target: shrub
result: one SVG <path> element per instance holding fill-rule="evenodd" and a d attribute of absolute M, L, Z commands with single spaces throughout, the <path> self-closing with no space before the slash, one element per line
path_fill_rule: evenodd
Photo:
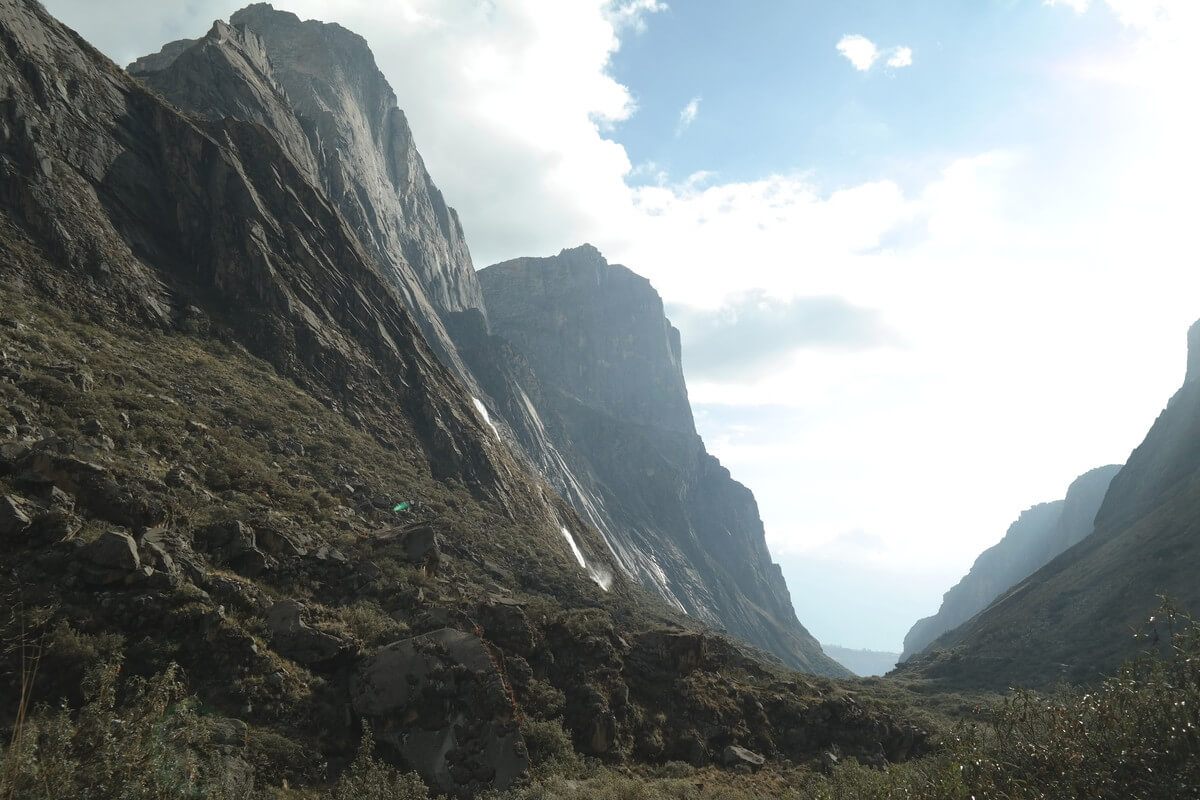
<path fill-rule="evenodd" d="M 0 797 L 36 800 L 67 797 L 107 799 L 132 798 L 224 797 L 217 763 L 204 753 L 205 732 L 189 704 L 182 702 L 182 686 L 174 666 L 149 680 L 134 678 L 119 686 L 120 660 L 101 663 L 89 670 L 84 687 L 84 705 L 74 714 L 65 705 L 52 713 L 47 708 L 27 720 L 20 734 L 0 755 Z"/>
<path fill-rule="evenodd" d="M 357 758 L 342 775 L 334 788 L 328 795 L 329 800 L 427 800 L 428 793 L 420 778 L 414 773 L 402 774 L 374 756 L 373 738 L 369 726 L 364 721 Z"/>

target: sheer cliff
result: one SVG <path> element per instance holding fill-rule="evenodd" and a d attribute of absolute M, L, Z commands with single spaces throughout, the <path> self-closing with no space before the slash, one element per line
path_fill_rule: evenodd
<path fill-rule="evenodd" d="M 940 636 L 965 622 L 984 609 L 996 598 L 1092 532 L 1094 519 L 1111 481 L 1120 469 L 1120 465 L 1110 465 L 1089 471 L 1072 482 L 1064 499 L 1027 508 L 1010 527 L 1002 540 L 979 556 L 966 576 L 946 593 L 937 614 L 918 620 L 906 636 L 900 661 L 906 660 L 922 650 Z"/>
<path fill-rule="evenodd" d="M 580 509 L 603 533 L 621 567 L 690 614 L 766 648 L 801 668 L 835 674 L 842 672 L 798 621 L 779 568 L 770 559 L 753 495 L 707 452 L 694 426 L 683 377 L 679 335 L 664 316 L 662 300 L 646 280 L 620 265 L 611 265 L 589 244 L 547 258 L 525 258 L 490 266 L 479 273 L 493 329 L 526 357 L 545 394 L 539 414 L 557 419 L 572 472 L 590 487 L 591 506 Z"/>
<path fill-rule="evenodd" d="M 328 197 L 403 298 L 436 353 L 463 378 L 467 375 L 444 328 L 442 314 L 470 309 L 482 310 L 482 301 L 460 221 L 432 181 L 415 146 L 409 125 L 364 39 L 338 25 L 305 20 L 258 3 L 235 13 L 228 24 L 218 21 L 203 39 L 168 44 L 160 53 L 134 61 L 128 70 L 179 107 L 213 120 L 229 117 L 265 126 L 308 180 Z"/>
<path fill-rule="evenodd" d="M 547 402 L 539 371 L 530 368 L 524 349 L 494 329 L 458 221 L 425 169 L 395 98 L 362 38 L 334 24 L 307 21 L 258 3 L 233 15 L 229 23 L 217 22 L 202 39 L 175 42 L 129 66 L 129 71 L 179 107 L 213 122 L 231 118 L 268 130 L 298 171 L 333 204 L 366 253 L 395 290 L 439 358 L 455 372 L 519 462 L 538 473 L 590 523 L 604 532 L 610 546 L 594 552 L 582 541 L 582 555 L 601 564 L 614 560 L 644 585 L 708 623 L 728 629 L 802 669 L 841 672 L 806 635 L 790 629 L 795 613 L 780 608 L 774 589 L 758 597 L 764 557 L 752 540 L 745 554 L 728 545 L 722 556 L 732 565 L 744 561 L 748 591 L 739 584 L 705 586 L 703 581 L 725 575 L 691 565 L 690 558 L 709 558 L 692 544 L 658 536 L 638 542 L 626 533 L 633 516 L 612 517 L 608 509 L 612 501 L 593 474 L 593 463 L 615 456 L 594 450 L 600 440 L 576 441 L 558 406 Z M 611 411 L 619 405 L 658 432 L 695 437 L 680 371 L 678 334 L 655 361 L 626 357 L 616 370 L 608 352 L 578 352 L 573 390 L 591 389 L 592 399 Z M 697 464 L 672 475 L 708 481 L 718 495 L 725 490 L 722 467 L 696 459 L 686 446 L 682 451 Z M 674 588 L 667 588 L 656 560 L 676 564 Z M 642 521 L 664 513 L 645 504 L 638 512 Z M 638 318 L 662 327 L 661 301 L 658 311 Z M 744 515 L 746 525 L 758 525 L 756 511 Z M 691 489 L 682 485 L 666 487 L 674 496 Z M 650 525 L 659 532 L 676 529 L 656 521 Z"/>
<path fill-rule="evenodd" d="M 905 665 L 905 671 L 960 686 L 1052 685 L 1059 680 L 1089 681 L 1110 670 L 1144 644 L 1133 637 L 1156 610 L 1163 594 L 1182 609 L 1200 608 L 1200 586 L 1195 579 L 1200 562 L 1200 377 L 1197 372 L 1200 325 L 1190 330 L 1187 379 L 1112 481 L 1096 514 L 1092 533 L 1004 594 L 966 624 L 951 631 Z"/>

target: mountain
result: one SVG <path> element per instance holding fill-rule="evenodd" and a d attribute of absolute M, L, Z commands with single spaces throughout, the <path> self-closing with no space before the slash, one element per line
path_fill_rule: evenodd
<path fill-rule="evenodd" d="M 487 267 L 478 273 L 493 329 L 525 355 L 545 394 L 540 414 L 560 419 L 563 450 L 573 472 L 588 483 L 593 519 L 621 568 L 689 614 L 783 656 L 793 667 L 839 675 L 842 668 L 822 653 L 819 643 L 799 624 L 779 567 L 771 561 L 754 496 L 707 452 L 695 429 L 683 376 L 679 333 L 664 316 L 662 299 L 646 280 L 620 265 L 610 265 L 594 247 L 586 244 L 551 257 L 518 259 Z"/>
<path fill-rule="evenodd" d="M 925 653 L 904 664 L 904 672 L 956 686 L 1049 686 L 1061 681 L 1090 682 L 1137 652 L 1145 643 L 1135 638 L 1166 597 L 1180 609 L 1200 609 L 1200 584 L 1195 579 L 1200 561 L 1200 371 L 1200 323 L 1188 332 L 1188 370 L 1184 383 L 1112 481 L 1095 517 L 1093 532 L 993 602 L 985 611 L 937 640 Z M 1165 627 L 1149 641 L 1169 638 Z"/>
<path fill-rule="evenodd" d="M 1097 511 L 1113 478 L 1120 469 L 1120 465 L 1110 465 L 1089 471 L 1071 483 L 1063 500 L 1040 504 L 1027 509 L 1009 528 L 1002 540 L 979 556 L 966 576 L 946 593 L 938 612 L 917 622 L 905 637 L 904 648 L 899 660 L 904 661 L 923 650 L 938 637 L 962 624 L 984 609 L 994 600 L 1058 555 L 1090 534 Z"/>
<path fill-rule="evenodd" d="M 416 316 L 436 304 L 411 305 L 423 276 L 384 263 L 304 161 L 300 140 L 285 144 L 263 122 L 182 112 L 98 53 L 31 0 L 0 0 L 0 460 L 0 593 L 17 600 L 0 626 L 6 641 L 32 643 L 41 655 L 36 679 L 6 658 L 0 679 L 11 718 L 19 698 L 48 706 L 161 701 L 172 712 L 153 733 L 156 748 L 187 741 L 181 756 L 213 766 L 229 796 L 288 784 L 309 795 L 345 767 L 367 729 L 387 759 L 416 771 L 443 795 L 467 796 L 517 783 L 549 743 L 614 764 L 807 762 L 831 750 L 880 764 L 928 751 L 928 734 L 871 699 L 823 678 L 803 677 L 683 614 L 624 576 L 606 542 L 498 433 L 455 371 L 440 361 Z M 724 555 L 738 580 L 770 576 L 764 550 L 740 573 L 737 548 L 757 542 L 752 502 L 684 431 L 648 427 L 647 438 L 683 437 L 677 448 L 697 465 L 673 465 L 712 529 L 695 524 L 696 543 L 715 529 L 733 540 Z M 240 46 L 246 75 L 264 68 L 245 32 L 216 28 L 216 36 L 190 47 Z M 483 321 L 481 309 L 453 310 L 448 295 L 437 301 L 447 319 Z M 562 424 L 618 426 L 583 406 Z M 141 682 L 155 675 L 180 678 L 158 695 Z M 647 451 L 634 454 L 630 473 L 646 480 Z M 511 348 L 513 377 L 534 369 Z M 558 403 L 556 390 L 542 389 L 530 402 Z M 180 732 L 191 723 L 204 730 L 194 741 Z"/>
<path fill-rule="evenodd" d="M 859 676 L 865 677 L 885 675 L 895 667 L 899 659 L 899 653 L 847 648 L 824 644 L 823 649 L 825 653 Z"/>
<path fill-rule="evenodd" d="M 598 573 L 622 572 L 707 624 L 727 630 L 802 670 L 844 676 L 797 621 L 781 577 L 767 555 L 753 498 L 706 454 L 695 432 L 680 368 L 678 335 L 651 360 L 637 361 L 627 348 L 618 371 L 604 352 L 579 352 L 581 373 L 567 391 L 620 392 L 626 405 L 639 408 L 655 430 L 676 435 L 674 457 L 690 462 L 681 469 L 663 473 L 659 487 L 664 498 L 703 491 L 707 497 L 731 496 L 723 518 L 698 540 L 694 521 L 676 522 L 683 515 L 612 498 L 614 463 L 597 472 L 597 462 L 615 458 L 607 437 L 581 438 L 576 418 L 568 425 L 555 398 L 563 373 L 533 368 L 532 340 L 516 341 L 508 329 L 492 323 L 493 311 L 474 272 L 457 215 L 449 208 L 424 167 L 404 117 L 365 40 L 338 25 L 307 21 L 259 2 L 214 25 L 204 38 L 174 42 L 130 65 L 129 72 L 179 108 L 213 123 L 232 118 L 267 130 L 303 178 L 330 201 L 367 256 L 398 295 L 437 356 L 467 389 L 473 404 L 523 467 L 539 474 L 604 536 L 599 549 L 580 541 L 581 555 Z M 640 278 L 656 306 L 623 320 L 661 329 L 667 326 L 657 294 Z M 563 334 L 602 343 L 597 323 L 570 315 Z M 579 291 L 570 299 L 582 308 L 606 302 L 606 296 Z M 719 568 L 706 545 L 725 541 Z M 708 500 L 692 497 L 686 505 L 698 509 Z"/>
<path fill-rule="evenodd" d="M 218 21 L 203 39 L 175 41 L 156 54 L 136 60 L 128 71 L 178 107 L 211 120 L 233 118 L 265 127 L 305 178 L 327 196 L 401 297 L 436 353 L 463 379 L 466 375 L 441 318 L 445 313 L 483 307 L 460 221 L 433 183 L 414 144 L 409 125 L 364 39 L 339 25 L 306 21 L 264 3 L 251 5 L 233 15 L 229 24 Z"/>

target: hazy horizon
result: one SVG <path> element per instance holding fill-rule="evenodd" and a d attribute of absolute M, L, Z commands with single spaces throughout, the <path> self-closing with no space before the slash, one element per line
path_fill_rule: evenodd
<path fill-rule="evenodd" d="M 275 7 L 343 25 L 365 36 L 404 108 L 433 179 L 460 214 L 477 267 L 522 255 L 547 255 L 587 241 L 653 282 L 683 336 L 685 370 L 698 427 L 709 448 L 757 497 L 773 555 L 783 568 L 800 620 L 820 641 L 846 647 L 898 652 L 909 625 L 936 610 L 943 594 L 1029 505 L 1061 498 L 1074 477 L 1102 464 L 1123 462 L 1184 378 L 1186 329 L 1200 314 L 1200 278 L 1185 260 L 1198 210 L 1200 122 L 1187 101 L 1200 52 L 1200 5 L 1187 0 L 994 0 L 979 3 L 769 2 L 748 9 L 714 1 L 406 0 L 381 8 L 365 0 L 280 0 Z M 247 3 L 48 0 L 45 7 L 122 65 L 174 39 L 197 37 Z"/>

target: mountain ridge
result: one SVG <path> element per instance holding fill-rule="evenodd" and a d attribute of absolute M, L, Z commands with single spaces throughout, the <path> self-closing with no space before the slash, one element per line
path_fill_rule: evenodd
<path fill-rule="evenodd" d="M 1009 528 L 1001 541 L 978 556 L 968 574 L 946 593 L 938 612 L 917 622 L 905 637 L 901 662 L 922 651 L 940 636 L 964 623 L 1060 553 L 1092 533 L 1095 517 L 1110 483 L 1120 469 L 1119 465 L 1109 465 L 1091 470 L 1072 481 L 1064 499 L 1036 505 L 1024 511 Z"/>
<path fill-rule="evenodd" d="M 1189 329 L 1188 376 L 1108 487 L 1095 518 L 1094 531 L 1008 591 L 964 625 L 945 634 L 921 655 L 902 665 L 900 675 L 928 678 L 943 685 L 958 687 L 1051 686 L 1063 680 L 1085 684 L 1137 654 L 1142 643 L 1136 637 L 1166 598 L 1182 609 L 1200 607 L 1200 590 L 1193 578 L 1200 565 L 1195 512 L 1200 506 L 1200 381 L 1195 380 L 1200 324 Z"/>
<path fill-rule="evenodd" d="M 436 353 L 466 387 L 520 461 L 540 473 L 603 537 L 607 546 L 590 555 L 634 577 L 670 601 L 693 610 L 706 623 L 751 636 L 751 642 L 802 668 L 842 675 L 841 667 L 821 654 L 817 642 L 776 601 L 770 611 L 760 610 L 733 584 L 719 591 L 719 601 L 695 579 L 683 580 L 684 604 L 670 591 L 651 562 L 655 551 L 667 553 L 675 575 L 691 571 L 690 561 L 705 558 L 697 548 L 689 556 L 672 543 L 673 528 L 654 521 L 649 508 L 633 518 L 612 519 L 588 459 L 567 433 L 560 407 L 543 402 L 547 394 L 521 348 L 497 336 L 458 223 L 423 166 L 393 93 L 376 65 L 364 39 L 336 25 L 307 21 L 260 2 L 234 14 L 228 24 L 218 22 L 203 39 L 172 43 L 162 53 L 134 61 L 129 70 L 178 106 L 208 119 L 238 118 L 270 129 L 315 187 L 330 196 L 352 230 L 363 231 L 362 246 L 381 266 L 383 275 L 400 293 Z M 639 404 L 643 414 L 661 407 L 662 413 L 650 422 L 676 427 L 681 435 L 696 436 L 681 371 L 679 334 L 674 331 L 664 358 L 637 371 L 637 380 L 599 373 L 587 375 L 592 391 L 607 392 L 606 386 L 622 386 L 626 403 Z M 648 326 L 668 326 L 659 300 L 643 319 Z M 761 560 L 753 546 L 748 556 L 729 553 L 729 559 Z M 720 482 L 720 467 L 695 471 Z M 630 272 L 628 280 L 653 292 L 646 280 Z M 611 549 L 617 541 L 624 542 L 625 559 Z M 757 512 L 747 514 L 745 524 L 756 525 Z M 588 257 L 604 262 L 594 248 Z M 747 614 L 760 619 L 747 626 Z M 576 298 L 585 305 L 595 298 Z"/>

